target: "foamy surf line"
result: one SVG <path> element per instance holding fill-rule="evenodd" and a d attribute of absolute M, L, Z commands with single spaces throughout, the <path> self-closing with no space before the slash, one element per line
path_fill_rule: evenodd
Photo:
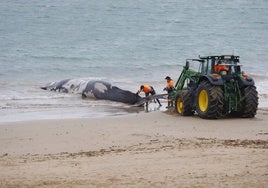
<path fill-rule="evenodd" d="M 67 102 L 66 99 L 62 99 L 56 102 L 50 101 L 50 103 L 42 104 L 37 104 L 37 101 L 33 104 L 24 103 L 22 104 L 8 104 L 4 107 L 2 107 L 1 113 L 1 118 L 0 122 L 12 122 L 21 121 L 49 119 L 60 119 L 83 118 L 92 118 L 101 117 L 114 116 L 134 114 L 141 113 L 145 112 L 145 109 L 140 107 L 135 107 L 125 104 L 104 100 L 84 100 L 80 99 L 81 101 L 77 100 L 77 102 Z M 152 103 L 148 111 L 155 111 L 156 109 Z M 75 99 L 69 98 L 67 100 L 73 100 Z M 62 103 L 59 101 L 63 101 Z"/>

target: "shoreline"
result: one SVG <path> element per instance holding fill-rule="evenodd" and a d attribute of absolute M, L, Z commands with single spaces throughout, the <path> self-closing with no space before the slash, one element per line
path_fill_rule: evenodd
<path fill-rule="evenodd" d="M 268 109 L 259 109 L 254 119 L 229 118 L 217 120 L 204 120 L 197 116 L 189 117 L 183 117 L 176 115 L 170 111 L 163 112 L 159 111 L 118 116 L 70 119 L 24 121 L 20 122 L 0 123 L 0 168 L 0 187 L 140 187 L 268 187 Z"/>

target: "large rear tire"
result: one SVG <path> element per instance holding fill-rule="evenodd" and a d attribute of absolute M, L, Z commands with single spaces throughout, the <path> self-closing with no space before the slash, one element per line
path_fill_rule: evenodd
<path fill-rule="evenodd" d="M 202 81 L 198 87 L 197 90 L 196 109 L 197 112 L 200 117 L 206 119 L 217 119 L 223 117 L 224 103 L 223 89 L 219 86 L 212 85 L 207 81 Z"/>
<path fill-rule="evenodd" d="M 251 118 L 255 117 L 257 111 L 258 105 L 258 93 L 255 86 L 246 86 L 243 92 L 245 97 L 245 100 L 243 102 L 242 117 L 245 118 Z"/>
<path fill-rule="evenodd" d="M 191 96 L 189 90 L 183 90 L 181 91 L 177 94 L 177 95 L 175 99 L 175 108 L 177 113 L 183 116 L 189 116 L 193 115 L 193 111 L 192 106 L 193 106 L 191 100 Z"/>

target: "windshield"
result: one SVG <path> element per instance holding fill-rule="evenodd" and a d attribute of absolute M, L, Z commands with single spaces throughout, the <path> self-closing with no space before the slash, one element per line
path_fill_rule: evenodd
<path fill-rule="evenodd" d="M 240 65 L 237 64 L 237 61 L 235 61 L 231 59 L 223 59 L 219 60 L 216 60 L 215 65 L 215 69 L 214 67 L 215 72 L 226 71 L 227 71 L 227 74 L 240 73 L 241 73 Z"/>

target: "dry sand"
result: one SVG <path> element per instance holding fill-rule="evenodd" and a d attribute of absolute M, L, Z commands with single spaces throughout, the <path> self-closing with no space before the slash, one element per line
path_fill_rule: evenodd
<path fill-rule="evenodd" d="M 181 117 L 170 112 L 166 113 L 162 112 L 141 113 L 127 116 L 84 119 L 60 120 L 45 120 L 25 122 L 5 123 L 0 123 L 0 187 L 140 187 L 257 187 L 261 188 L 268 187 L 268 109 L 260 109 L 256 117 L 252 119 L 238 119 L 204 120 L 197 117 Z"/>

